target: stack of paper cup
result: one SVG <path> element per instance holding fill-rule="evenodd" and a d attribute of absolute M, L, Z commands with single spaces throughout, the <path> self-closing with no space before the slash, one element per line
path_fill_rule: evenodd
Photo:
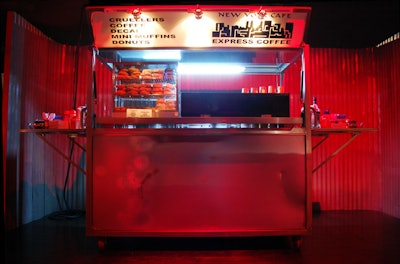
<path fill-rule="evenodd" d="M 276 89 L 274 85 L 269 85 L 268 88 L 268 93 L 276 93 Z"/>

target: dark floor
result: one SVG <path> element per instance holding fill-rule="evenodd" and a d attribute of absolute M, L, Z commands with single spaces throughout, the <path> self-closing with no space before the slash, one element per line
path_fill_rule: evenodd
<path fill-rule="evenodd" d="M 85 236 L 85 216 L 66 220 L 54 220 L 47 218 L 32 222 L 6 234 L 6 263 L 38 263 L 42 264 L 51 263 L 61 264 L 68 263 L 133 263 L 137 264 L 146 263 L 181 263 L 185 264 L 196 263 L 278 263 L 337 264 L 400 263 L 400 220 L 378 212 L 370 211 L 325 211 L 313 217 L 313 229 L 311 233 L 303 237 L 301 249 L 295 250 L 289 245 L 287 237 L 235 238 L 194 239 L 152 238 L 143 239 L 135 238 L 121 238 L 109 240 L 105 249 L 100 251 L 97 246 L 97 238 Z"/>

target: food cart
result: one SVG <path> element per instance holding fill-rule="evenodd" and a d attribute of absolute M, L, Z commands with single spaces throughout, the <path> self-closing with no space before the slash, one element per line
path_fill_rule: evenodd
<path fill-rule="evenodd" d="M 306 90 L 309 46 L 303 42 L 310 11 L 309 7 L 273 6 L 198 6 L 89 6 L 87 12 L 93 36 L 93 86 L 88 92 L 88 119 L 86 123 L 87 149 L 87 235 L 99 237 L 99 247 L 103 247 L 106 237 L 170 237 L 289 236 L 298 245 L 311 228 L 311 135 L 310 112 L 305 110 L 305 118 L 301 117 L 300 109 L 311 104 Z M 99 77 L 99 68 L 110 75 L 110 86 L 104 85 L 104 78 Z"/>

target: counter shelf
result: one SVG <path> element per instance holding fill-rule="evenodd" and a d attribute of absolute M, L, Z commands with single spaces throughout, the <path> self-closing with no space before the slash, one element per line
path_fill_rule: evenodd
<path fill-rule="evenodd" d="M 289 130 L 269 129 L 237 129 L 233 128 L 221 129 L 188 128 L 165 128 L 161 129 L 153 128 L 155 129 L 148 128 L 126 129 L 104 128 L 99 129 L 94 129 L 92 135 L 95 136 L 116 136 L 120 137 L 137 136 L 146 136 L 166 138 L 171 137 L 179 137 L 181 138 L 176 140 L 187 140 L 191 138 L 194 139 L 190 141 L 203 140 L 212 140 L 221 137 L 225 137 L 245 135 L 270 135 L 293 136 L 305 136 L 306 134 L 304 128 L 293 128 Z"/>
<path fill-rule="evenodd" d="M 342 144 L 330 155 L 326 158 L 318 165 L 311 171 L 314 173 L 325 164 L 334 157 L 342 150 L 346 147 L 362 133 L 365 132 L 375 132 L 378 130 L 375 128 L 315 128 L 311 130 L 312 136 L 322 137 L 322 139 L 315 144 L 312 148 L 313 151 L 324 143 L 331 135 L 336 134 L 347 134 L 351 136 Z"/>
<path fill-rule="evenodd" d="M 42 129 L 28 128 L 26 129 L 20 129 L 19 132 L 23 133 L 50 134 L 64 134 L 70 137 L 83 136 L 87 135 L 86 134 L 86 129 L 71 129 L 51 128 L 44 128 Z"/>
<path fill-rule="evenodd" d="M 70 164 L 77 168 L 81 172 L 86 176 L 86 170 L 79 165 L 75 162 L 67 155 L 60 150 L 60 148 L 47 139 L 46 135 L 52 135 L 59 134 L 67 136 L 72 144 L 78 146 L 81 150 L 86 151 L 85 147 L 78 143 L 75 139 L 78 137 L 86 137 L 86 129 L 60 129 L 52 128 L 50 129 L 20 129 L 19 132 L 24 133 L 33 133 L 46 143 L 49 146 L 54 150 L 61 156 Z"/>
<path fill-rule="evenodd" d="M 130 118 L 108 117 L 97 117 L 96 120 L 96 125 L 104 126 L 117 125 L 151 125 L 158 124 L 173 125 L 206 124 L 242 124 L 283 125 L 302 126 L 302 118 L 280 117 L 171 117 L 149 118 Z"/>

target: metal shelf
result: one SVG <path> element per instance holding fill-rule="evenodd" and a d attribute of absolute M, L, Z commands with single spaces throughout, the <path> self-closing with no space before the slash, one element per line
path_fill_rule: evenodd
<path fill-rule="evenodd" d="M 314 150 L 318 147 L 322 145 L 331 135 L 336 134 L 347 134 L 351 136 L 342 144 L 330 155 L 326 158 L 312 170 L 312 173 L 314 173 L 334 157 L 342 150 L 346 147 L 360 135 L 361 133 L 366 132 L 375 132 L 378 130 L 375 128 L 315 128 L 311 130 L 312 136 L 324 137 L 311 148 Z"/>

